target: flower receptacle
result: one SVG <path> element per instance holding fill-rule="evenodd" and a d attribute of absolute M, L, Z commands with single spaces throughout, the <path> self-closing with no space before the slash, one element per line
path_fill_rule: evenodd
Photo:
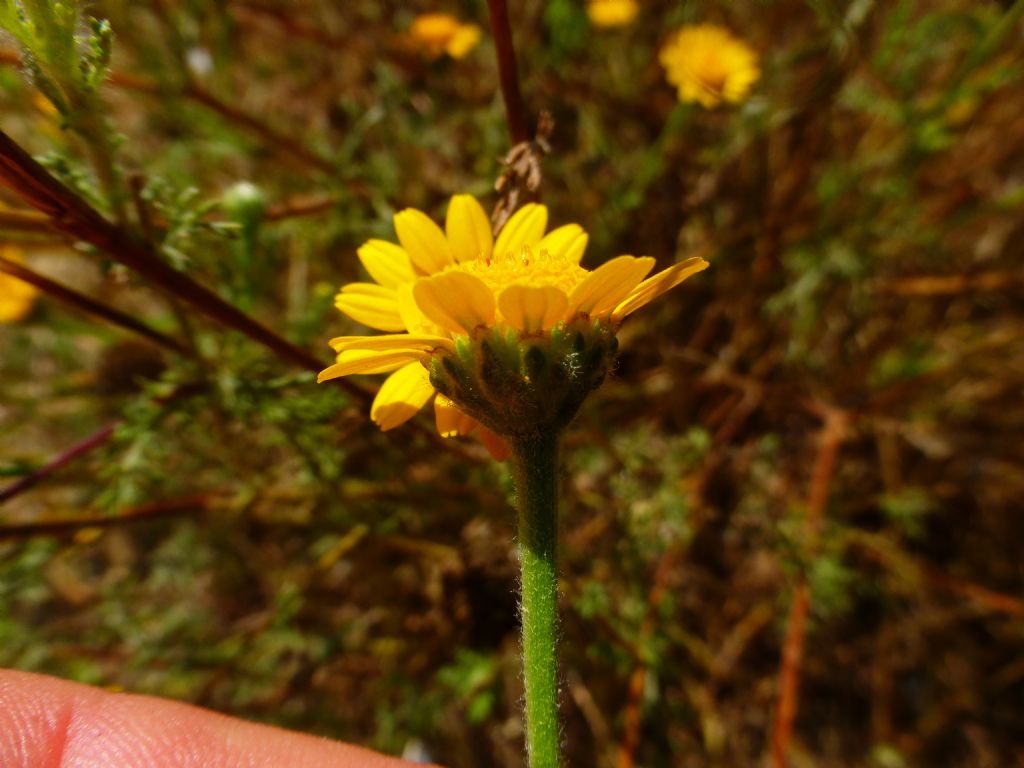
<path fill-rule="evenodd" d="M 431 384 L 460 408 L 495 433 L 512 439 L 563 428 L 572 420 L 586 396 L 602 384 L 618 350 L 615 330 L 611 323 L 580 317 L 567 323 L 560 324 L 546 334 L 521 334 L 506 327 L 494 327 L 475 339 L 459 339 L 454 353 L 439 350 L 428 363 Z"/>

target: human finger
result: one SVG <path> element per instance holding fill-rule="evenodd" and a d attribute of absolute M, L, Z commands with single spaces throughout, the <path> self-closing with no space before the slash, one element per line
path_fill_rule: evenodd
<path fill-rule="evenodd" d="M 339 742 L 243 721 L 177 702 L 146 696 L 114 693 L 37 674 L 0 670 L 0 766 L 7 768 L 240 768 L 407 768 L 413 764 Z"/>

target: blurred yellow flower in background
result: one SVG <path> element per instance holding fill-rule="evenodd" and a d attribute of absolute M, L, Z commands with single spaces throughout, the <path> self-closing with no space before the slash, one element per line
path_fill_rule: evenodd
<path fill-rule="evenodd" d="M 496 459 L 505 456 L 503 440 L 434 388 L 427 367 L 435 356 L 454 355 L 492 331 L 541 344 L 568 324 L 597 322 L 613 333 L 624 318 L 709 265 L 702 258 L 692 257 L 645 280 L 656 260 L 649 257 L 618 256 L 591 272 L 580 265 L 589 237 L 578 224 L 568 224 L 547 232 L 548 211 L 543 205 L 528 203 L 512 216 L 495 239 L 488 217 L 479 202 L 470 195 L 456 195 L 450 200 L 444 230 L 419 210 L 405 209 L 394 216 L 399 244 L 370 239 L 357 254 L 374 282 L 343 285 L 335 305 L 358 323 L 387 332 L 377 336 L 344 336 L 330 340 L 338 361 L 320 373 L 318 382 L 354 374 L 389 373 L 372 406 L 371 417 L 385 431 L 401 425 L 434 398 L 437 431 L 445 438 L 477 431 Z"/>
<path fill-rule="evenodd" d="M 587 0 L 587 14 L 591 24 L 597 27 L 607 28 L 627 25 L 633 21 L 639 10 L 638 0 Z"/>
<path fill-rule="evenodd" d="M 410 27 L 409 35 L 414 45 L 428 58 L 436 59 L 446 54 L 455 59 L 462 59 L 477 45 L 483 33 L 478 26 L 473 24 L 464 24 L 451 15 L 442 13 L 429 13 L 417 16 Z"/>
<path fill-rule="evenodd" d="M 13 276 L 0 272 L 0 324 L 10 324 L 18 322 L 28 316 L 34 307 L 38 296 L 38 290 L 33 286 Z M 0 250 L 0 256 L 11 261 L 22 263 L 23 259 L 20 249 L 11 245 L 1 245 Z"/>
<path fill-rule="evenodd" d="M 665 69 L 668 81 L 677 87 L 680 101 L 697 101 L 707 108 L 714 108 L 724 101 L 736 103 L 745 99 L 752 85 L 760 78 L 757 53 L 744 42 L 736 38 L 726 29 L 708 23 L 681 28 L 673 34 L 661 49 L 659 60 Z"/>
<path fill-rule="evenodd" d="M 39 92 L 35 92 L 32 96 L 32 102 L 38 116 L 36 122 L 39 129 L 52 140 L 60 140 L 62 136 L 62 118 L 58 110 L 51 101 Z"/>
<path fill-rule="evenodd" d="M 58 110 L 49 99 L 41 93 L 37 91 L 32 94 L 31 100 L 33 105 L 38 112 L 45 118 L 54 123 L 60 122 L 60 114 Z"/>

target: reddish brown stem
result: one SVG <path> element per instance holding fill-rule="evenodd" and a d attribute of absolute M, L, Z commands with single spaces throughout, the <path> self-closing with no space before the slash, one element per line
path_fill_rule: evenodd
<path fill-rule="evenodd" d="M 1024 601 L 1017 597 L 1005 594 L 965 580 L 951 576 L 939 570 L 916 563 L 900 561 L 895 569 L 901 571 L 909 569 L 915 579 L 919 578 L 927 581 L 932 588 L 944 590 L 966 598 L 981 609 L 1016 616 L 1024 616 Z M 872 546 L 870 539 L 855 538 L 850 543 L 859 547 L 870 558 L 883 565 L 889 565 L 890 558 L 886 550 Z"/>
<path fill-rule="evenodd" d="M 520 89 L 515 52 L 509 20 L 506 0 L 488 0 L 491 26 L 497 57 L 500 82 L 512 144 L 514 145 L 529 141 L 530 137 L 526 112 Z"/>
<path fill-rule="evenodd" d="M 798 706 L 800 668 L 802 663 L 806 623 L 810 605 L 809 586 L 802 578 L 796 587 L 788 618 L 779 675 L 779 688 L 772 739 L 772 768 L 784 768 Z"/>
<path fill-rule="evenodd" d="M 63 467 L 103 444 L 109 439 L 120 422 L 119 420 L 108 424 L 66 450 L 41 467 L 0 490 L 0 505 L 28 490 Z"/>
<path fill-rule="evenodd" d="M 1024 615 L 1024 601 L 1018 598 L 1000 593 L 978 585 L 954 578 L 938 570 L 926 568 L 924 574 L 930 583 L 935 587 L 943 589 L 962 596 L 989 610 L 1000 612 L 1009 615 L 1020 616 Z"/>
<path fill-rule="evenodd" d="M 204 106 L 252 133 L 268 144 L 273 146 L 283 153 L 310 167 L 332 176 L 337 175 L 337 169 L 331 161 L 305 148 L 302 143 L 276 130 L 255 117 L 222 100 L 194 83 L 189 83 L 181 94 Z"/>
<path fill-rule="evenodd" d="M 282 360 L 315 372 L 323 368 L 321 360 L 311 353 L 295 345 L 239 310 L 185 274 L 167 265 L 148 244 L 139 241 L 129 233 L 108 221 L 80 197 L 51 175 L 6 134 L 0 131 L 0 181 L 22 197 L 28 204 L 51 217 L 54 228 L 95 246 L 166 292 L 183 300 L 210 318 L 248 337 L 272 351 Z M 361 399 L 368 399 L 369 395 L 359 387 L 344 379 L 339 379 L 340 385 Z"/>
<path fill-rule="evenodd" d="M 117 419 L 100 428 L 95 432 L 64 451 L 36 470 L 0 490 L 0 505 L 29 489 L 75 460 L 82 457 L 107 442 L 123 420 Z M 196 382 L 180 385 L 170 393 L 155 400 L 157 404 L 164 405 L 179 399 L 191 396 L 201 391 L 205 386 L 201 383 Z"/>
<path fill-rule="evenodd" d="M 189 355 L 188 350 L 176 340 L 136 319 L 37 273 L 24 266 L 0 256 L 0 272 L 6 273 L 34 286 L 48 295 L 69 306 L 107 321 L 114 325 L 130 330 L 178 354 Z"/>
<path fill-rule="evenodd" d="M 772 750 L 772 768 L 785 768 L 788 749 L 798 708 L 800 671 L 803 655 L 806 624 L 811 604 L 810 587 L 804 574 L 797 581 L 787 625 L 779 676 L 779 693 L 771 742 Z M 845 412 L 819 405 L 815 407 L 824 417 L 824 425 L 820 433 L 817 453 L 812 473 L 803 527 L 805 550 L 808 557 L 813 557 L 817 547 L 830 487 L 836 469 L 839 451 L 849 426 L 849 415 Z"/>
<path fill-rule="evenodd" d="M 138 521 L 173 515 L 188 511 L 205 511 L 213 494 L 205 493 L 168 500 L 153 502 L 138 506 L 116 515 L 82 517 L 62 520 L 45 520 L 17 525 L 0 526 L 0 540 L 31 537 L 41 535 L 56 536 L 74 533 L 84 528 L 105 528 Z"/>
<path fill-rule="evenodd" d="M 616 764 L 617 768 L 633 768 L 636 750 L 639 744 L 642 702 L 645 694 L 648 668 L 647 660 L 640 658 L 630 677 L 624 716 L 624 727 Z M 663 600 L 668 578 L 679 559 L 679 551 L 674 546 L 663 554 L 654 575 L 652 587 L 647 598 L 647 612 L 640 629 L 637 649 L 643 647 L 645 639 L 650 637 L 656 628 L 656 610 Z"/>
<path fill-rule="evenodd" d="M 333 195 L 289 201 L 269 207 L 264 217 L 266 221 L 278 221 L 293 218 L 315 215 L 329 210 L 338 204 L 338 200 Z"/>
<path fill-rule="evenodd" d="M 49 218 L 32 211 L 2 209 L 0 213 L 0 230 L 23 232 L 51 232 L 52 228 Z"/>

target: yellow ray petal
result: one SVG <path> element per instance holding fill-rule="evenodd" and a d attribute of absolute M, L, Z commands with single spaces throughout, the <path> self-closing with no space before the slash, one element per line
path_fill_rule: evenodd
<path fill-rule="evenodd" d="M 568 305 L 567 295 L 561 289 L 551 286 L 534 286 L 512 285 L 502 291 L 498 299 L 498 306 L 502 316 L 507 323 L 521 331 L 530 332 L 544 331 L 549 329 L 564 318 Z"/>
<path fill-rule="evenodd" d="M 392 371 L 410 362 L 423 360 L 429 357 L 429 353 L 414 349 L 380 351 L 372 350 L 347 350 L 338 355 L 338 362 L 321 371 L 317 378 L 318 383 L 331 379 L 356 374 L 365 374 L 380 373 Z"/>
<path fill-rule="evenodd" d="M 397 295 L 393 289 L 370 283 L 352 283 L 343 287 L 335 299 L 335 306 L 340 310 L 358 322 L 370 327 L 386 331 L 401 331 L 406 329 L 399 312 Z"/>
<path fill-rule="evenodd" d="M 498 236 L 494 246 L 494 254 L 500 257 L 510 253 L 517 257 L 521 252 L 524 245 L 533 249 L 542 238 L 547 222 L 547 210 L 545 206 L 533 203 L 524 206 L 511 217 L 502 229 Z"/>
<path fill-rule="evenodd" d="M 617 305 L 612 315 L 612 321 L 617 322 L 626 316 L 636 311 L 693 275 L 707 268 L 710 264 L 701 257 L 691 257 L 660 272 L 636 286 L 622 302 Z"/>
<path fill-rule="evenodd" d="M 574 263 L 579 264 L 583 257 L 588 243 L 589 237 L 585 232 L 568 246 L 565 253 L 565 259 Z"/>
<path fill-rule="evenodd" d="M 336 352 L 340 352 L 351 349 L 374 350 L 407 349 L 419 349 L 425 351 L 431 351 L 439 348 L 454 351 L 455 345 L 449 337 L 403 334 L 386 334 L 378 336 L 344 336 L 331 339 L 328 343 Z"/>
<path fill-rule="evenodd" d="M 424 274 L 434 274 L 453 262 L 452 255 L 444 231 L 425 214 L 415 209 L 406 209 L 394 215 L 394 223 L 399 241 L 414 265 Z"/>
<path fill-rule="evenodd" d="M 628 296 L 654 266 L 655 260 L 650 257 L 619 256 L 607 262 L 592 272 L 577 285 L 568 298 L 570 315 L 586 313 L 596 317 L 609 312 Z"/>
<path fill-rule="evenodd" d="M 434 403 L 436 428 L 439 434 L 445 438 L 468 435 L 477 428 L 478 424 L 474 419 L 463 412 L 449 399 L 438 393 Z"/>
<path fill-rule="evenodd" d="M 582 258 L 588 241 L 588 236 L 579 224 L 568 224 L 551 231 L 541 239 L 537 246 L 538 251 L 547 251 L 552 257 L 565 259 L 578 264 Z"/>
<path fill-rule="evenodd" d="M 459 272 L 449 272 L 420 280 L 413 286 L 413 296 L 419 308 L 428 319 L 452 333 L 470 333 L 479 326 L 490 326 L 493 322 L 496 309 L 494 295 L 484 282 L 475 276 Z"/>
<path fill-rule="evenodd" d="M 420 309 L 415 300 L 413 293 L 414 284 L 406 284 L 397 289 L 399 308 L 399 312 L 407 328 L 411 334 L 430 336 L 438 336 L 448 333 L 445 329 L 432 322 Z"/>
<path fill-rule="evenodd" d="M 455 261 L 467 261 L 479 258 L 489 258 L 492 252 L 493 238 L 490 222 L 486 213 L 478 201 L 470 195 L 456 195 L 451 198 L 446 217 L 446 235 Z"/>
<path fill-rule="evenodd" d="M 389 376 L 382 385 L 375 398 L 371 407 L 371 418 L 384 431 L 388 431 L 411 419 L 428 401 L 435 391 L 429 381 L 428 372 L 418 361 L 405 365 Z"/>
<path fill-rule="evenodd" d="M 414 281 L 416 276 L 412 268 L 410 258 L 403 248 L 393 243 L 377 239 L 371 239 L 358 249 L 357 255 L 367 271 L 376 282 L 385 287 L 395 288 L 399 285 Z"/>

